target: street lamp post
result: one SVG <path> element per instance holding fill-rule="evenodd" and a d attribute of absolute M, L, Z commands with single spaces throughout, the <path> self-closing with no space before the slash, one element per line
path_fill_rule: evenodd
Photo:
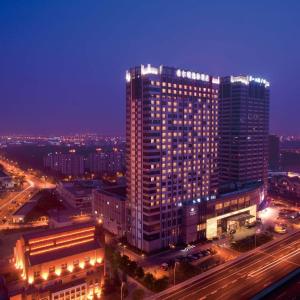
<path fill-rule="evenodd" d="M 256 237 L 257 233 L 260 233 L 260 229 L 256 229 L 258 230 L 255 230 L 255 236 L 254 234 L 255 240 L 255 245 L 254 250 L 256 247 Z"/>
<path fill-rule="evenodd" d="M 122 281 L 121 286 L 121 300 L 123 300 L 123 289 L 125 285 L 125 283 L 126 282 Z"/>
<path fill-rule="evenodd" d="M 176 268 L 177 264 L 178 264 L 180 263 L 176 261 L 174 265 L 174 275 L 173 273 L 174 287 L 176 284 Z"/>

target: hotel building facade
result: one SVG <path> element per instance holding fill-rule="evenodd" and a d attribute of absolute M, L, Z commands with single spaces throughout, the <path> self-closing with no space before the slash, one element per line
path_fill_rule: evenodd
<path fill-rule="evenodd" d="M 224 140 L 228 142 L 235 129 L 225 113 L 225 91 L 220 92 L 220 78 L 201 73 L 164 66 L 157 67 L 141 65 L 130 69 L 126 74 L 126 138 L 127 146 L 126 167 L 128 211 L 127 237 L 130 244 L 144 252 L 152 252 L 179 243 L 191 243 L 203 238 L 211 239 L 246 222 L 255 221 L 257 208 L 263 197 L 264 186 L 260 181 L 265 180 L 265 140 L 268 136 L 268 84 L 265 80 L 248 77 L 247 91 L 241 86 L 241 94 L 250 93 L 242 109 L 244 115 L 252 120 L 246 130 L 254 132 L 247 134 L 242 126 L 241 135 L 251 136 L 253 143 L 252 151 L 258 151 L 260 166 L 253 166 L 255 175 L 244 180 L 232 190 L 220 193 L 219 164 L 226 157 L 219 158 L 220 151 L 219 144 L 220 134 L 224 146 Z M 235 92 L 228 95 L 229 111 L 234 100 Z M 244 159 L 239 153 L 236 159 L 244 163 Z M 222 101 L 222 119 L 222 123 L 219 114 Z M 236 177 L 227 178 L 235 184 Z M 247 163 L 255 156 L 245 158 Z M 223 77 L 222 81 L 223 87 L 227 79 Z M 235 81 L 234 87 L 243 83 Z M 225 126 L 221 130 L 218 126 Z M 266 101 L 262 101 L 262 96 Z"/>
<path fill-rule="evenodd" d="M 252 182 L 260 181 L 265 187 L 266 192 L 268 169 L 268 149 L 269 127 L 269 82 L 263 79 L 257 78 L 250 76 L 229 76 L 221 78 L 220 84 L 219 127 L 220 132 L 219 147 L 220 185 L 230 185 L 234 184 L 240 186 Z"/>
<path fill-rule="evenodd" d="M 127 166 L 127 195 L 130 213 L 130 221 L 128 229 L 128 240 L 134 246 L 146 252 L 151 252 L 182 241 L 182 207 L 185 202 L 193 199 L 202 204 L 205 211 L 206 203 L 216 198 L 218 181 L 217 162 L 218 144 L 217 140 L 218 130 L 218 106 L 219 78 L 191 71 L 162 66 L 157 68 L 150 65 L 129 69 L 126 75 L 126 110 Z"/>

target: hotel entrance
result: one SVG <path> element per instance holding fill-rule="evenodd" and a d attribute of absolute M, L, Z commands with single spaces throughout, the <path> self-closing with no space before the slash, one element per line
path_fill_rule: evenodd
<path fill-rule="evenodd" d="M 253 218 L 255 221 L 255 216 L 251 215 L 248 213 L 244 213 L 230 217 L 226 219 L 226 231 L 227 233 L 231 233 L 252 222 Z"/>
<path fill-rule="evenodd" d="M 246 224 L 254 222 L 256 219 L 256 205 L 254 205 L 244 208 L 238 211 L 232 212 L 222 215 L 213 218 L 207 219 L 206 230 L 206 235 L 207 239 L 212 239 L 215 237 L 221 236 L 224 233 L 231 233 L 246 225 Z"/>

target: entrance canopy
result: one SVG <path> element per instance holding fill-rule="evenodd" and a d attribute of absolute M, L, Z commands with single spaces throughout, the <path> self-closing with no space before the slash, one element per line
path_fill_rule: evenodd
<path fill-rule="evenodd" d="M 255 218 L 255 216 L 251 215 L 248 213 L 244 213 L 237 215 L 229 217 L 228 219 L 227 217 L 227 221 L 234 221 L 239 222 L 249 220 L 247 219 Z"/>

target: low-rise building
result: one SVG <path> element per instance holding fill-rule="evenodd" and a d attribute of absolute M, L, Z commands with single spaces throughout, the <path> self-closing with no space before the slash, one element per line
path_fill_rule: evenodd
<path fill-rule="evenodd" d="M 101 296 L 101 285 L 103 281 L 104 271 L 103 265 L 104 253 L 103 248 L 98 241 L 95 234 L 95 226 L 92 224 L 79 224 L 60 228 L 52 229 L 42 232 L 25 234 L 18 240 L 14 249 L 14 259 L 16 268 L 20 270 L 20 276 L 25 282 L 23 288 L 19 290 L 9 286 L 9 293 L 12 299 L 42 299 L 46 300 L 75 299 L 93 299 Z"/>
<path fill-rule="evenodd" d="M 12 178 L 3 171 L 0 168 L 0 191 L 3 190 L 11 189 L 14 188 L 15 184 Z"/>
<path fill-rule="evenodd" d="M 99 222 L 103 224 L 104 229 L 117 236 L 120 237 L 124 236 L 126 232 L 126 220 L 127 216 L 126 209 L 126 186 L 117 186 L 94 191 L 92 199 L 92 210 L 95 217 Z"/>
<path fill-rule="evenodd" d="M 241 187 L 235 191 L 220 194 L 215 200 L 208 202 L 196 199 L 185 203 L 182 207 L 182 217 L 183 221 L 182 226 L 182 237 L 185 243 L 195 242 L 204 238 L 211 239 L 219 237 L 224 233 L 228 233 L 232 230 L 235 230 L 248 223 L 251 223 L 256 220 L 257 211 L 264 198 L 264 190 L 262 184 L 256 183 Z"/>
<path fill-rule="evenodd" d="M 37 204 L 40 199 L 41 199 L 42 195 L 41 193 L 38 193 L 31 197 L 30 200 L 25 203 L 17 210 L 12 214 L 12 223 L 24 223 L 25 221 L 26 216 L 32 211 Z"/>
<path fill-rule="evenodd" d="M 71 207 L 89 211 L 91 210 L 91 205 L 92 191 L 100 187 L 101 186 L 101 182 L 97 180 L 80 180 L 76 181 L 61 181 L 57 186 L 57 191 L 59 194 Z"/>
<path fill-rule="evenodd" d="M 271 193 L 280 195 L 281 196 L 289 198 L 299 198 L 300 200 L 300 177 L 296 175 L 290 174 L 286 174 L 288 175 L 278 175 L 272 176 L 272 177 L 269 182 L 269 189 Z"/>

